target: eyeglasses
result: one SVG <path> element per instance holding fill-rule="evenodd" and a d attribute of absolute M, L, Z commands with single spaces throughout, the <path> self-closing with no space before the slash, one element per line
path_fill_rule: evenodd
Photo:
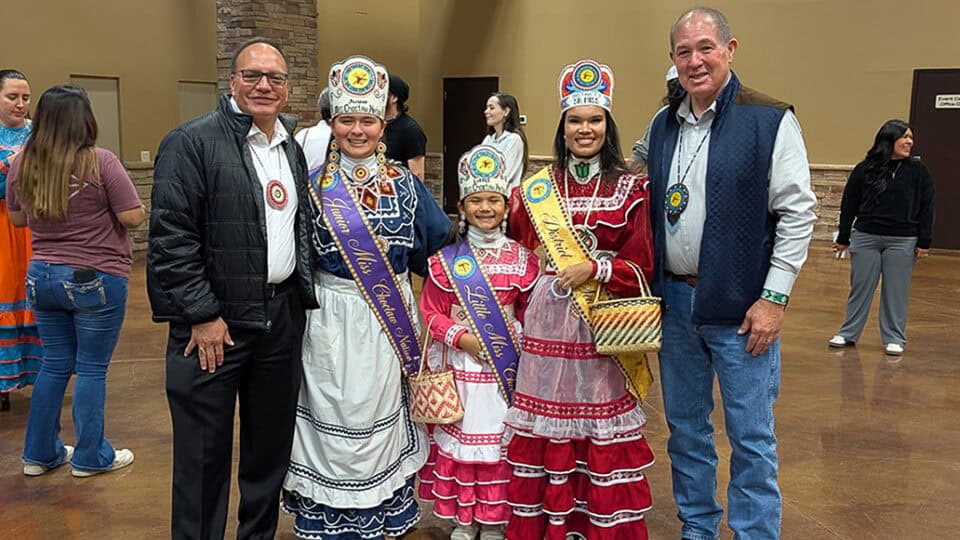
<path fill-rule="evenodd" d="M 239 70 L 235 73 L 240 75 L 243 82 L 247 84 L 254 85 L 258 84 L 263 77 L 266 77 L 270 85 L 274 87 L 282 87 L 288 82 L 288 74 L 281 72 L 263 72 L 255 70 L 246 70 Z"/>

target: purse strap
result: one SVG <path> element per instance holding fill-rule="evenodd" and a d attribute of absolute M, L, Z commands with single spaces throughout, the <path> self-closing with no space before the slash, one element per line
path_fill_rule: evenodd
<path fill-rule="evenodd" d="M 634 262 L 628 259 L 623 259 L 626 264 L 633 270 L 637 278 L 640 290 L 640 297 L 648 297 L 652 296 L 652 293 L 648 283 L 644 276 L 641 268 Z M 602 283 L 597 287 L 593 303 L 597 303 L 601 294 L 601 290 L 606 288 L 604 283 Z"/>
<path fill-rule="evenodd" d="M 428 347 L 432 339 L 430 332 L 431 325 L 437 316 L 435 313 L 429 320 L 424 329 L 421 341 L 422 344 L 421 351 L 420 365 L 418 373 L 418 377 L 422 375 L 427 359 L 427 353 Z"/>

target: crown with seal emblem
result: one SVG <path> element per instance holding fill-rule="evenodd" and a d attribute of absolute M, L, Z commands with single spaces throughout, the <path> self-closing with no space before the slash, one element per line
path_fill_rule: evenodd
<path fill-rule="evenodd" d="M 344 114 L 369 114 L 384 120 L 388 96 L 389 84 L 387 71 L 385 67 L 364 56 L 353 56 L 330 66 L 328 85 L 332 117 Z"/>
<path fill-rule="evenodd" d="M 458 174 L 460 189 L 460 200 L 474 193 L 483 192 L 494 192 L 509 197 L 509 185 L 505 177 L 504 156 L 495 148 L 488 145 L 478 145 L 464 154 L 459 161 Z"/>
<path fill-rule="evenodd" d="M 612 69 L 608 66 L 589 59 L 583 59 L 574 64 L 566 66 L 561 72 L 558 85 L 561 113 L 577 106 L 587 105 L 598 106 L 611 112 L 613 97 L 614 77 Z"/>

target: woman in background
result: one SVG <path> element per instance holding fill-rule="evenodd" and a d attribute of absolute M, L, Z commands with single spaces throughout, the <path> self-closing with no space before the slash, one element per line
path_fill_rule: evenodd
<path fill-rule="evenodd" d="M 17 228 L 11 223 L 6 202 L 7 175 L 14 156 L 21 151 L 31 132 L 31 123 L 27 116 L 31 96 L 29 84 L 24 74 L 12 69 L 0 70 L 0 410 L 9 410 L 9 392 L 33 384 L 40 369 L 42 349 L 33 314 L 27 307 L 24 282 L 30 255 L 30 236 L 27 229 Z"/>
<path fill-rule="evenodd" d="M 503 93 L 494 93 L 488 98 L 484 114 L 488 128 L 488 133 L 481 143 L 485 145 L 493 146 L 504 156 L 506 169 L 505 176 L 510 190 L 519 186 L 528 165 L 528 153 L 526 137 L 520 122 L 520 115 L 518 102 L 514 96 Z"/>
<path fill-rule="evenodd" d="M 23 459 L 23 474 L 37 477 L 70 460 L 74 477 L 86 477 L 129 466 L 135 458 L 130 449 L 115 451 L 104 435 L 105 377 L 124 317 L 132 255 L 127 229 L 139 225 L 146 214 L 137 193 L 120 160 L 108 150 L 96 147 L 97 126 L 88 97 L 81 88 L 55 85 L 41 95 L 33 133 L 11 170 L 8 197 L 11 219 L 16 225 L 31 227 L 33 254 L 26 276 L 27 297 L 35 313 L 45 357 L 32 394 Z M 77 437 L 75 450 L 60 440 L 60 415 L 67 384 L 74 371 L 77 375 L 72 401 L 73 419 Z"/>
<path fill-rule="evenodd" d="M 855 344 L 863 331 L 878 282 L 882 276 L 879 323 L 886 354 L 897 356 L 903 354 L 910 282 L 915 261 L 927 256 L 931 244 L 935 205 L 934 184 L 927 168 L 917 159 L 910 159 L 913 142 L 913 133 L 909 125 L 901 120 L 889 120 L 880 129 L 864 160 L 855 167 L 848 180 L 842 197 L 839 232 L 833 247 L 838 257 L 849 248 L 851 259 L 851 286 L 845 320 L 840 330 L 829 342 L 830 347 L 842 347 Z"/>

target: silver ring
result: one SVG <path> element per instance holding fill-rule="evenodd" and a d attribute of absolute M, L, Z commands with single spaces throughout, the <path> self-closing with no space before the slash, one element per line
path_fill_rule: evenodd
<path fill-rule="evenodd" d="M 558 293 L 556 288 L 558 281 L 559 283 L 559 278 L 555 278 L 551 286 L 551 292 L 555 298 L 560 299 L 564 299 L 570 297 L 572 292 L 571 288 L 567 288 L 564 293 Z"/>

